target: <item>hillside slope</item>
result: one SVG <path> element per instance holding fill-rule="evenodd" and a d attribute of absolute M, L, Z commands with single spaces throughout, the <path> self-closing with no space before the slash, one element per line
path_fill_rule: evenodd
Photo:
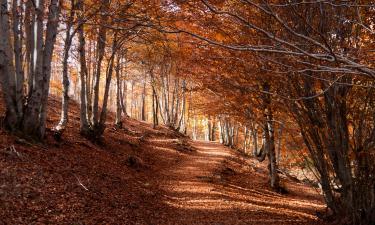
<path fill-rule="evenodd" d="M 4 130 L 0 130 L 0 224 L 225 224 L 323 224 L 315 217 L 315 211 L 325 208 L 321 198 L 314 189 L 292 182 L 283 177 L 283 182 L 290 193 L 284 196 L 273 192 L 267 187 L 267 171 L 264 165 L 258 163 L 216 143 L 195 142 L 163 126 L 153 129 L 151 125 L 131 119 L 124 119 L 124 129 L 117 129 L 110 125 L 114 119 L 110 117 L 102 145 L 94 145 L 79 135 L 79 106 L 75 103 L 71 103 L 70 118 L 68 129 L 64 134 L 61 142 L 54 141 L 50 130 L 44 144 L 31 143 L 23 139 L 9 135 Z M 50 103 L 48 127 L 53 127 L 58 121 L 60 102 L 52 98 Z M 2 114 L 5 107 L 1 106 Z"/>

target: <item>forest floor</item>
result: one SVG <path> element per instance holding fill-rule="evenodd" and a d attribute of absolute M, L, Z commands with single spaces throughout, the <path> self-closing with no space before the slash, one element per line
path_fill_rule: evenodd
<path fill-rule="evenodd" d="M 310 225 L 325 224 L 316 217 L 316 211 L 323 211 L 325 206 L 318 191 L 311 187 L 282 176 L 282 184 L 288 190 L 288 194 L 279 194 L 269 190 L 266 163 L 261 163 L 234 150 L 212 142 L 192 141 L 187 137 L 160 125 L 154 130 L 150 124 L 130 119 L 124 119 L 124 128 L 118 130 L 110 124 L 114 121 L 111 116 L 101 144 L 93 144 L 79 135 L 79 106 L 73 102 L 70 106 L 70 122 L 61 142 L 54 140 L 52 130 L 48 129 L 47 137 L 44 143 L 35 143 L 9 134 L 0 129 L 0 224 L 139 224 L 143 225 L 170 224 L 213 224 L 217 225 L 232 224 L 270 224 L 274 225 L 291 224 Z M 50 98 L 48 128 L 58 123 L 60 101 Z M 4 113 L 4 107 L 0 104 L 0 111 Z"/>

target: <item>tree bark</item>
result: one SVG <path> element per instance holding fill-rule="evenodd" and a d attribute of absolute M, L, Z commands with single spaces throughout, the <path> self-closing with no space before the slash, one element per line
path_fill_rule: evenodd
<path fill-rule="evenodd" d="M 51 67 L 53 52 L 57 34 L 58 22 L 59 22 L 60 6 L 59 7 L 60 2 L 57 0 L 52 0 L 49 9 L 48 22 L 47 22 L 45 42 L 44 46 L 43 63 L 43 92 L 41 102 L 42 102 L 41 107 L 40 119 L 39 124 L 39 134 L 41 138 L 44 138 L 45 132 L 47 115 L 48 99 L 50 87 Z"/>
<path fill-rule="evenodd" d="M 159 106 L 159 102 L 158 97 L 155 86 L 156 86 L 155 79 L 153 74 L 153 70 L 151 68 L 150 72 L 151 84 L 153 96 L 153 105 L 152 103 L 153 109 L 153 128 L 157 128 L 156 127 L 159 123 L 158 116 Z"/>
<path fill-rule="evenodd" d="M 127 116 L 128 118 L 127 107 L 127 83 L 125 79 L 122 84 L 121 95 L 120 100 L 122 111 L 126 118 Z"/>
<path fill-rule="evenodd" d="M 216 121 L 214 116 L 211 123 L 212 123 L 212 124 L 211 135 L 210 133 L 211 137 L 211 141 L 216 141 Z"/>
<path fill-rule="evenodd" d="M 268 166 L 269 171 L 270 175 L 270 185 L 273 189 L 278 190 L 280 187 L 279 183 L 279 179 L 277 171 L 277 167 L 275 151 L 275 142 L 273 122 L 273 115 L 271 107 L 271 97 L 269 94 L 265 94 L 270 92 L 270 85 L 266 82 L 262 85 L 264 92 L 262 96 L 264 114 L 265 124 L 265 137 L 267 153 L 269 163 Z"/>
<path fill-rule="evenodd" d="M 17 116 L 18 115 L 17 110 L 16 103 L 15 86 L 16 88 L 14 75 L 15 71 L 13 63 L 13 52 L 11 48 L 10 39 L 11 41 L 10 32 L 8 5 L 8 0 L 0 0 L 0 7 L 0 72 L 2 91 L 3 91 L 6 107 L 5 124 L 8 129 L 13 132 L 17 130 L 20 120 Z"/>
<path fill-rule="evenodd" d="M 107 116 L 107 109 L 109 93 L 112 75 L 113 73 L 114 60 L 118 46 L 117 43 L 117 33 L 115 33 L 113 38 L 112 53 L 107 71 L 106 78 L 106 82 L 104 92 L 102 110 L 100 116 L 100 120 L 98 124 L 98 127 L 93 127 L 96 129 L 95 133 L 101 136 L 103 133 L 105 128 L 105 124 Z"/>
<path fill-rule="evenodd" d="M 26 63 L 25 66 L 27 74 L 27 96 L 30 96 L 33 88 L 34 80 L 34 70 L 33 66 L 34 58 L 33 50 L 35 46 L 34 45 L 35 40 L 34 39 L 33 28 L 35 21 L 35 11 L 33 6 L 32 1 L 27 1 L 26 4 L 25 17 L 24 22 L 26 38 L 26 48 L 25 59 Z"/>
<path fill-rule="evenodd" d="M 141 109 L 141 119 L 142 121 L 146 121 L 146 75 L 144 78 L 143 85 L 143 89 L 141 98 L 142 102 Z"/>
<path fill-rule="evenodd" d="M 115 75 L 116 73 L 116 79 L 117 83 L 116 87 L 116 116 L 115 123 L 116 127 L 121 128 L 122 128 L 122 112 L 121 97 L 122 99 L 121 91 L 122 87 L 121 86 L 122 81 L 120 79 L 120 56 L 118 55 L 117 57 Z"/>
<path fill-rule="evenodd" d="M 73 26 L 73 22 L 75 11 L 75 1 L 71 0 L 71 6 L 70 15 L 67 22 L 66 33 L 64 48 L 64 53 L 62 65 L 63 65 L 63 75 L 62 73 L 63 80 L 62 84 L 63 82 L 62 107 L 61 116 L 60 120 L 58 124 L 55 128 L 55 133 L 59 136 L 61 136 L 65 129 L 68 122 L 69 99 L 69 85 L 68 64 L 69 54 L 72 42 L 75 32 L 71 34 L 71 30 Z"/>
<path fill-rule="evenodd" d="M 186 126 L 185 125 L 185 123 L 183 123 L 185 119 L 186 103 L 186 82 L 184 79 L 182 82 L 182 102 L 180 118 L 178 122 L 177 129 L 178 130 L 180 130 L 182 125 Z"/>
<path fill-rule="evenodd" d="M 80 81 L 81 87 L 80 92 L 80 130 L 81 134 L 85 136 L 89 136 L 90 129 L 89 116 L 87 110 L 89 108 L 87 102 L 88 104 L 88 98 L 89 98 L 87 90 L 87 82 L 88 70 L 86 64 L 85 38 L 84 31 L 84 24 L 82 24 L 82 25 L 78 27 L 79 44 L 79 48 L 80 72 Z M 79 4 L 78 5 L 80 12 L 79 16 L 79 20 L 83 19 L 82 15 L 84 10 L 83 0 L 79 0 Z"/>
<path fill-rule="evenodd" d="M 41 0 L 37 6 L 36 27 L 36 44 L 34 47 L 34 58 L 36 62 L 34 69 L 35 81 L 35 85 L 34 85 L 28 100 L 27 106 L 25 112 L 26 117 L 24 117 L 22 127 L 23 132 L 28 135 L 39 139 L 43 139 L 45 134 L 46 119 L 47 113 L 47 104 L 51 71 L 51 67 L 52 55 L 56 38 L 59 19 L 60 6 L 58 0 L 52 0 L 49 6 L 48 16 L 45 34 L 46 32 L 45 38 L 43 38 L 44 5 L 44 1 Z"/>
<path fill-rule="evenodd" d="M 106 26 L 100 26 L 98 34 L 97 43 L 97 53 L 96 51 L 97 56 L 96 69 L 94 78 L 95 80 L 94 85 L 93 96 L 94 94 L 93 100 L 93 104 L 92 117 L 93 127 L 99 127 L 99 92 L 100 80 L 102 65 L 103 57 L 104 59 L 106 41 L 107 31 L 107 30 Z M 102 0 L 105 9 L 107 9 L 109 4 L 109 0 Z M 106 22 L 106 16 L 103 15 L 101 18 L 101 22 L 104 23 Z"/>
<path fill-rule="evenodd" d="M 23 115 L 24 96 L 23 93 L 24 73 L 23 68 L 22 45 L 22 31 L 21 16 L 22 6 L 20 0 L 13 0 L 12 12 L 13 14 L 13 45 L 14 53 L 15 71 L 16 99 L 17 117 L 22 119 Z"/>

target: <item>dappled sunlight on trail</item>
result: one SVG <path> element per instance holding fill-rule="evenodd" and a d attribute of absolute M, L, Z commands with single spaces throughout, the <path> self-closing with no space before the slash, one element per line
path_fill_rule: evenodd
<path fill-rule="evenodd" d="M 315 211 L 323 209 L 325 207 L 316 194 L 309 198 L 302 195 L 294 194 L 293 190 L 301 192 L 306 189 L 310 189 L 301 185 L 299 186 L 291 185 L 291 193 L 287 195 L 278 194 L 267 188 L 267 181 L 266 176 L 262 176 L 246 168 L 246 163 L 251 159 L 243 159 L 242 164 L 235 160 L 239 156 L 235 154 L 234 150 L 229 149 L 217 143 L 201 142 L 193 142 L 192 145 L 197 149 L 196 153 L 184 158 L 174 167 L 168 169 L 168 174 L 160 185 L 166 194 L 163 202 L 172 207 L 170 214 L 179 215 L 174 217 L 173 224 L 294 224 L 321 224 L 315 215 Z"/>

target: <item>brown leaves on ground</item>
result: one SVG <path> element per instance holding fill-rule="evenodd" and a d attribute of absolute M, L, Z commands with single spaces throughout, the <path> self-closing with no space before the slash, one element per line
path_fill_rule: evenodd
<path fill-rule="evenodd" d="M 267 185 L 267 168 L 251 159 L 241 156 L 217 143 L 193 142 L 169 129 L 160 125 L 155 131 L 151 125 L 130 119 L 124 121 L 125 129 L 113 129 L 109 124 L 104 136 L 103 144 L 95 145 L 81 137 L 78 130 L 79 125 L 78 106 L 72 102 L 68 130 L 64 133 L 62 142 L 56 142 L 50 132 L 44 144 L 31 143 L 26 140 L 11 136 L 1 129 L 0 137 L 0 224 L 160 224 L 318 224 L 322 224 L 315 215 L 315 211 L 325 208 L 321 198 L 314 189 L 284 178 L 283 183 L 290 193 L 286 195 L 280 195 L 270 190 Z M 59 114 L 58 104 L 52 98 L 49 116 L 49 128 L 57 123 Z"/>

